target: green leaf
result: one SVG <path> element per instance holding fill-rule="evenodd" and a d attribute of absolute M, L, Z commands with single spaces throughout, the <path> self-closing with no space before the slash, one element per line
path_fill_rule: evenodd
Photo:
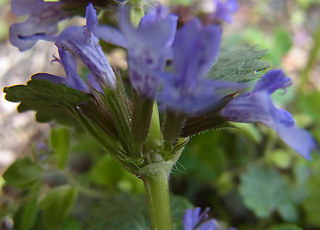
<path fill-rule="evenodd" d="M 266 218 L 270 216 L 273 211 L 279 211 L 281 216 L 288 221 L 294 221 L 296 217 L 296 212 L 291 193 L 289 189 L 288 183 L 282 178 L 280 174 L 276 171 L 272 169 L 261 166 L 251 166 L 241 177 L 241 184 L 239 189 L 242 197 L 247 208 L 251 210 L 260 218 Z M 288 206 L 286 211 L 290 211 L 291 215 L 285 216 L 283 212 L 284 212 L 283 206 Z"/>
<path fill-rule="evenodd" d="M 320 192 L 319 194 L 320 183 L 319 176 L 312 176 L 308 180 L 306 188 L 307 188 L 308 194 L 307 198 L 303 202 L 302 206 L 306 214 L 306 220 L 308 224 L 319 227 L 320 225 Z"/>
<path fill-rule="evenodd" d="M 266 160 L 273 164 L 277 167 L 281 169 L 289 169 L 292 164 L 293 160 L 293 155 L 281 149 L 277 149 L 272 152 L 267 154 L 266 156 Z"/>
<path fill-rule="evenodd" d="M 302 111 L 304 111 L 304 113 L 306 113 L 311 117 L 316 120 L 319 118 L 320 114 L 320 107 L 318 106 L 314 106 L 319 102 L 320 98 L 320 92 L 315 90 L 310 92 L 310 91 L 306 94 L 302 95 L 298 97 L 298 104 Z"/>
<path fill-rule="evenodd" d="M 98 203 L 98 205 L 91 209 L 91 212 L 86 220 L 85 225 L 85 229 L 90 230 L 106 230 L 104 229 L 121 230 L 126 229 L 135 230 L 150 229 L 149 215 L 148 213 L 147 204 L 145 196 L 132 196 L 121 194 L 117 194 L 109 197 Z M 174 229 L 182 229 L 181 226 L 182 218 L 184 213 L 187 209 L 192 208 L 191 204 L 183 198 L 171 196 L 171 204 L 172 214 L 174 225 Z"/>
<path fill-rule="evenodd" d="M 67 218 L 61 229 L 62 230 L 83 230 L 83 229 L 80 223 L 75 219 L 71 217 L 70 217 L 68 218 Z"/>
<path fill-rule="evenodd" d="M 37 197 L 33 197 L 35 198 L 28 199 L 25 203 L 20 206 L 17 212 L 14 216 L 14 229 L 17 230 L 29 230 L 34 226 L 37 216 L 38 212 L 37 203 Z"/>
<path fill-rule="evenodd" d="M 60 128 L 58 129 L 52 129 L 51 132 L 50 138 L 51 142 L 51 146 L 54 151 L 55 156 L 57 160 L 57 164 L 59 169 L 64 169 L 66 165 L 68 159 L 70 140 L 70 134 L 67 128 Z"/>
<path fill-rule="evenodd" d="M 118 181 L 123 177 L 125 173 L 124 169 L 120 166 L 118 162 L 117 162 L 112 158 L 108 155 L 106 155 L 98 161 L 94 166 L 90 173 L 90 177 L 92 181 L 98 185 L 102 185 L 111 186 L 117 184 Z"/>
<path fill-rule="evenodd" d="M 21 102 L 18 108 L 18 112 L 22 112 L 30 110 L 36 111 L 36 118 L 38 122 L 47 122 L 55 120 L 59 123 L 73 126 L 77 127 L 79 126 L 75 119 L 74 114 L 76 107 L 79 103 L 87 101 L 89 98 L 89 96 L 82 92 L 75 89 L 70 88 L 62 84 L 55 84 L 49 81 L 43 80 L 31 80 L 25 85 L 17 85 L 9 87 L 4 88 L 5 96 L 6 100 L 13 102 Z"/>
<path fill-rule="evenodd" d="M 274 34 L 273 40 L 274 45 L 273 49 L 276 54 L 281 57 L 282 56 L 288 52 L 292 46 L 292 41 L 291 36 L 287 30 L 283 28 L 277 28 L 277 29 Z"/>
<path fill-rule="evenodd" d="M 55 188 L 49 191 L 44 198 L 40 202 L 39 206 L 43 211 L 43 217 L 45 221 L 49 228 L 54 230 L 60 228 L 67 217 L 72 208 L 74 203 L 77 196 L 77 190 L 69 185 L 64 185 Z"/>
<path fill-rule="evenodd" d="M 260 59 L 265 56 L 266 52 L 265 50 L 260 51 L 253 47 L 250 48 L 246 47 L 225 47 L 221 49 L 219 57 L 217 61 L 209 71 L 206 77 L 213 79 L 217 79 L 222 80 L 234 82 L 245 82 L 253 80 L 260 76 L 256 72 L 263 71 L 271 66 L 265 61 Z"/>
<path fill-rule="evenodd" d="M 3 176 L 7 183 L 19 188 L 27 188 L 38 183 L 40 179 L 40 174 L 42 173 L 42 169 L 38 163 L 32 161 L 29 157 L 24 157 L 26 158 L 19 159 L 14 162 L 5 172 Z"/>
<path fill-rule="evenodd" d="M 241 132 L 245 134 L 252 139 L 256 143 L 260 143 L 262 141 L 262 137 L 259 131 L 255 125 L 254 124 L 240 123 L 232 123 L 232 124 L 235 128 L 239 128 Z M 236 129 L 235 129 L 234 131 L 240 131 Z M 232 128 L 231 131 L 233 131 Z"/>
<path fill-rule="evenodd" d="M 282 225 L 277 225 L 267 229 L 268 230 L 303 230 L 303 229 L 295 225 L 289 224 L 280 224 Z"/>

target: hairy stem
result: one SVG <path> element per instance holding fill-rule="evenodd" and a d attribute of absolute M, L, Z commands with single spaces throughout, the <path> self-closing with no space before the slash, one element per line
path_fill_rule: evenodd
<path fill-rule="evenodd" d="M 148 204 L 149 212 L 151 223 L 151 230 L 172 230 L 172 220 L 170 207 L 169 188 L 168 182 L 169 180 L 169 176 L 171 169 L 171 165 L 165 164 L 168 162 L 162 162 L 154 164 L 146 171 L 149 173 L 145 173 L 142 177 L 144 183 Z"/>

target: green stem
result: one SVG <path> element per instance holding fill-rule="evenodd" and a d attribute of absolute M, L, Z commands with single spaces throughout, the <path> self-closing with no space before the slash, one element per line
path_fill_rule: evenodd
<path fill-rule="evenodd" d="M 314 44 L 311 50 L 310 51 L 309 58 L 308 60 L 305 68 L 301 74 L 301 78 L 300 83 L 298 90 L 298 93 L 301 93 L 308 82 L 310 75 L 310 73 L 317 60 L 318 54 L 320 51 L 320 23 L 319 25 L 316 32 L 314 36 Z"/>
<path fill-rule="evenodd" d="M 144 174 L 142 177 L 144 183 L 148 204 L 149 212 L 151 223 L 151 230 L 173 230 L 170 205 L 169 190 L 169 183 L 168 185 L 170 171 L 172 166 L 169 162 L 161 162 L 154 164 L 146 166 L 152 166 L 148 170 L 149 173 Z"/>

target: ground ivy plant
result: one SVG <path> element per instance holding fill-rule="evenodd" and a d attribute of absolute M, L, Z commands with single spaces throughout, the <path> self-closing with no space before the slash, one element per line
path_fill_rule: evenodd
<path fill-rule="evenodd" d="M 85 131 L 92 136 L 95 141 L 126 170 L 143 181 L 146 194 L 151 230 L 171 230 L 173 226 L 168 183 L 171 171 L 177 162 L 190 137 L 207 130 L 234 126 L 229 122 L 261 123 L 275 130 L 281 139 L 303 157 L 309 160 L 311 152 L 316 146 L 315 142 L 308 132 L 296 126 L 290 113 L 274 106 L 270 95 L 278 89 L 285 90 L 292 82 L 281 69 L 272 70 L 259 74 L 270 66 L 262 58 L 266 52 L 253 47 L 220 47 L 222 33 L 221 20 L 231 22 L 231 14 L 237 10 L 237 1 L 213 1 L 216 7 L 206 24 L 196 17 L 183 24 L 178 23 L 179 18 L 163 5 L 157 3 L 138 1 L 117 1 L 117 27 L 100 24 L 95 9 L 103 10 L 103 7 L 110 7 L 111 1 L 105 6 L 102 1 L 94 1 L 86 6 L 86 25 L 68 27 L 58 34 L 57 26 L 58 22 L 75 14 L 80 6 L 71 1 L 50 2 L 33 0 L 20 1 L 12 0 L 12 11 L 18 15 L 30 15 L 26 22 L 14 24 L 10 28 L 10 38 L 12 43 L 22 51 L 32 48 L 38 40 L 42 40 L 55 43 L 60 56 L 53 59 L 62 65 L 66 76 L 58 76 L 47 73 L 38 73 L 32 76 L 30 81 L 25 85 L 17 85 L 4 88 L 6 100 L 19 103 L 18 112 L 32 110 L 36 112 L 36 118 L 40 123 L 53 121 Z M 71 186 L 65 185 L 50 191 L 38 205 L 45 211 L 42 215 L 50 229 L 58 229 L 62 219 L 66 217 L 77 194 L 77 190 Z M 43 169 L 32 162 L 27 157 L 15 163 L 7 170 L 4 176 L 6 180 L 21 188 L 29 187 L 39 191 L 39 180 L 38 175 Z M 112 69 L 99 43 L 99 39 L 124 49 L 127 55 L 128 70 L 123 72 Z M 208 209 L 201 213 L 199 208 L 185 212 L 182 222 L 183 229 L 218 229 L 218 223 L 211 218 L 199 225 L 201 221 L 206 219 Z M 70 137 L 65 133 L 60 139 L 53 133 L 53 146 L 59 153 L 59 167 L 63 168 L 66 161 L 66 149 L 58 146 Z M 76 59 L 80 59 L 89 71 L 85 81 L 78 73 Z M 36 201 L 33 197 L 22 207 L 20 212 L 27 212 L 35 209 Z M 32 221 L 38 216 L 32 215 L 22 220 L 22 224 L 32 226 Z M 50 217 L 50 211 L 62 210 L 55 220 Z M 28 180 L 15 180 L 17 172 L 23 178 L 27 175 Z M 115 226 L 111 219 L 106 221 L 105 226 Z M 250 169 L 247 174 L 251 175 L 255 169 Z M 109 204 L 118 203 L 115 198 Z M 250 203 L 253 198 L 249 198 L 245 201 Z M 143 226 L 150 226 L 147 221 Z M 245 193 L 245 186 L 241 191 Z"/>

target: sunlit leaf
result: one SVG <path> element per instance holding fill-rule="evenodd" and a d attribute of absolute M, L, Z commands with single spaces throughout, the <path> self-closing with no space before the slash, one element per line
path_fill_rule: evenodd
<path fill-rule="evenodd" d="M 209 71 L 207 75 L 208 78 L 216 79 L 235 82 L 244 82 L 253 80 L 261 76 L 257 73 L 266 69 L 271 66 L 265 61 L 260 58 L 265 57 L 266 51 L 264 50 L 257 50 L 256 48 L 240 47 L 225 47 L 221 49 L 221 50 L 217 61 Z"/>
<path fill-rule="evenodd" d="M 9 87 L 4 88 L 5 96 L 6 100 L 13 102 L 20 102 L 20 105 L 18 107 L 18 112 L 22 112 L 31 110 L 36 111 L 36 117 L 37 121 L 42 122 L 49 122 L 54 120 L 59 123 L 73 126 L 78 127 L 79 125 L 74 116 L 73 117 L 73 112 L 78 104 L 85 101 L 89 100 L 89 96 L 82 92 L 68 87 L 62 84 L 55 84 L 49 81 L 43 80 L 34 80 L 36 79 L 28 81 L 27 85 L 17 85 Z"/>

